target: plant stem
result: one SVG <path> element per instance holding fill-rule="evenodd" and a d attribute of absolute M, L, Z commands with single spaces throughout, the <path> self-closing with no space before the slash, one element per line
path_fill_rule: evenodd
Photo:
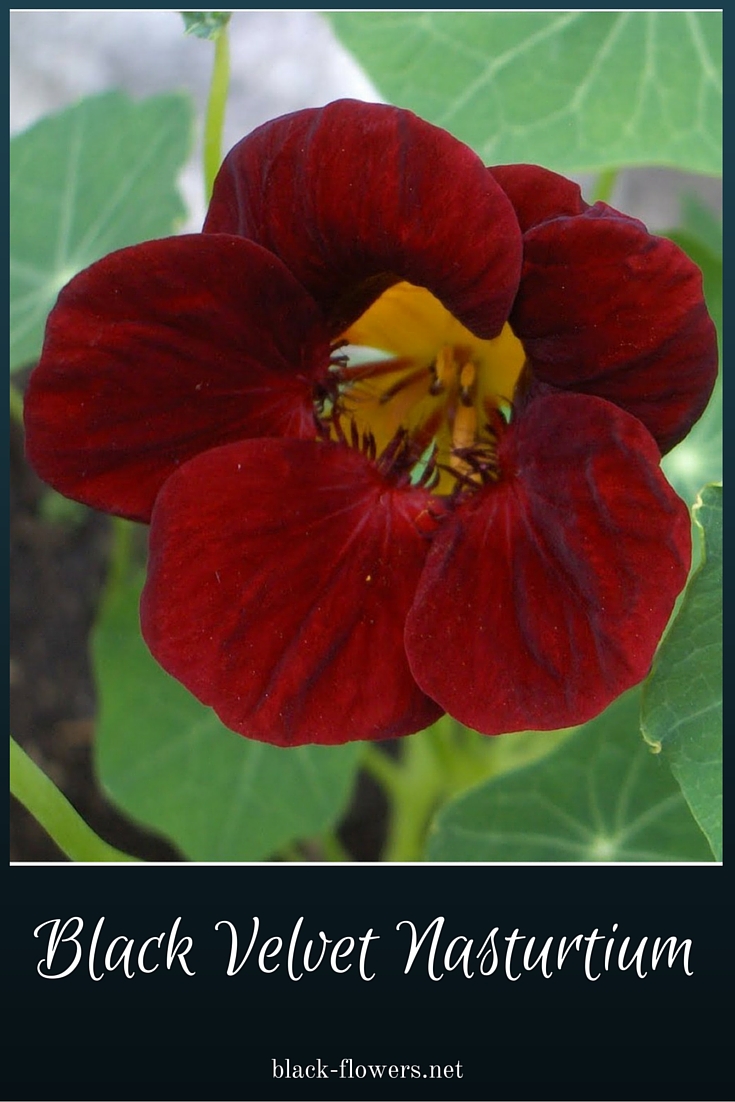
<path fill-rule="evenodd" d="M 370 742 L 365 742 L 363 749 L 361 763 L 363 767 L 386 791 L 390 798 L 401 784 L 401 767 Z"/>
<path fill-rule="evenodd" d="M 127 582 L 130 571 L 133 538 L 136 527 L 134 523 L 119 517 L 112 517 L 113 541 L 109 560 L 108 573 L 103 596 L 103 602 L 113 598 L 119 588 Z"/>
<path fill-rule="evenodd" d="M 607 169 L 600 173 L 597 179 L 595 190 L 593 194 L 593 203 L 598 202 L 609 202 L 612 196 L 617 179 L 618 173 L 618 169 Z"/>
<path fill-rule="evenodd" d="M 351 858 L 335 832 L 328 832 L 321 839 L 325 859 L 330 862 L 350 862 Z"/>
<path fill-rule="evenodd" d="M 390 804 L 391 814 L 388 836 L 382 858 L 385 862 L 416 862 L 424 859 L 427 835 L 434 815 L 449 800 L 478 784 L 544 756 L 569 735 L 569 731 L 518 734 L 487 738 L 465 728 L 446 714 L 430 728 L 402 741 L 402 757 L 397 761 L 388 758 L 372 745 L 361 763 L 382 785 Z"/>
<path fill-rule="evenodd" d="M 221 163 L 222 138 L 230 74 L 230 63 L 228 30 L 225 24 L 214 40 L 215 55 L 206 116 L 204 138 L 204 170 L 205 198 L 208 203 L 212 193 L 214 181 Z"/>
<path fill-rule="evenodd" d="M 400 782 L 394 786 L 389 831 L 382 859 L 387 862 L 417 862 L 422 860 L 426 833 L 432 813 L 439 804 L 444 785 L 439 762 L 426 732 L 411 737 L 405 742 Z"/>
<path fill-rule="evenodd" d="M 96 835 L 49 778 L 11 736 L 10 741 L 10 791 L 40 823 L 65 855 L 75 862 L 138 862 L 135 858 L 114 848 Z"/>

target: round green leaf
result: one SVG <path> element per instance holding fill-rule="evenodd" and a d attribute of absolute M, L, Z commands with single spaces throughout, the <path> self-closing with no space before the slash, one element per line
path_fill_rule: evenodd
<path fill-rule="evenodd" d="M 284 749 L 245 739 L 225 728 L 213 712 L 203 706 L 154 662 L 141 638 L 137 615 L 142 580 L 120 588 L 106 601 L 94 634 L 93 651 L 100 701 L 96 745 L 99 778 L 113 801 L 134 819 L 170 838 L 189 859 L 201 861 L 257 861 L 266 859 L 288 843 L 326 831 L 339 819 L 348 801 L 358 764 L 359 743 L 336 747 L 309 746 Z"/>
<path fill-rule="evenodd" d="M 564 172 L 598 171 L 607 167 L 656 164 L 713 174 L 721 172 L 722 16 L 717 11 L 535 11 L 397 11 L 336 12 L 328 14 L 337 33 L 387 99 L 445 128 L 473 147 L 488 164 L 531 162 Z"/>
<path fill-rule="evenodd" d="M 499 776 L 449 803 L 435 819 L 426 858 L 432 861 L 537 862 L 615 861 L 620 862 L 703 861 L 711 858 L 706 841 L 696 825 L 669 771 L 641 740 L 638 723 L 640 692 L 634 691 L 622 697 L 596 719 L 580 728 L 554 752 L 536 763 Z"/>
<path fill-rule="evenodd" d="M 53 116 L 46 117 L 11 140 L 10 194 L 12 214 L 10 238 L 11 371 L 35 361 L 40 354 L 46 317 L 62 287 L 81 269 L 115 249 L 171 233 L 186 213 L 177 189 L 177 176 L 190 150 L 192 114 L 188 99 L 178 95 L 160 95 L 138 103 L 117 92 L 89 98 Z"/>
<path fill-rule="evenodd" d="M 720 481 L 722 477 L 723 421 L 722 381 L 720 376 L 709 404 L 702 417 L 685 439 L 662 460 L 662 467 L 670 482 L 681 496 L 693 504 L 703 483 Z M 721 355 L 722 308 L 722 269 L 721 224 L 707 210 L 690 201 L 685 206 L 684 227 L 667 235 L 677 242 L 702 270 L 706 302 L 717 330 Z"/>
<path fill-rule="evenodd" d="M 716 858 L 722 858 L 722 486 L 706 486 L 693 514 L 703 536 L 702 564 L 689 583 L 678 614 L 660 648 L 652 671 L 644 687 L 642 711 L 643 735 L 668 762 L 694 815 L 708 839 Z"/>

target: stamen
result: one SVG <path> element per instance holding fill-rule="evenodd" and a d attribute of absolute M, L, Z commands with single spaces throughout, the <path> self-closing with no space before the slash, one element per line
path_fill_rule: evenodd
<path fill-rule="evenodd" d="M 453 493 L 456 497 L 462 490 L 473 491 L 490 482 L 497 482 L 500 477 L 498 462 L 497 447 L 495 441 L 477 443 L 472 447 L 453 450 L 450 459 L 450 465 L 436 464 L 439 468 L 454 478 L 457 482 Z"/>
<path fill-rule="evenodd" d="M 385 448 L 378 459 L 378 469 L 384 474 L 400 474 L 405 464 L 405 454 L 408 442 L 408 432 L 404 429 L 399 429 Z"/>
<path fill-rule="evenodd" d="M 398 394 L 402 390 L 422 378 L 426 373 L 425 367 L 421 367 L 405 374 L 383 393 L 381 395 L 379 400 L 381 405 L 385 404 Z"/>
<path fill-rule="evenodd" d="M 474 405 L 475 397 L 475 385 L 477 374 L 475 365 L 470 361 L 462 366 L 459 379 L 460 385 L 460 400 L 464 406 L 470 406 Z"/>
<path fill-rule="evenodd" d="M 437 455 L 436 446 L 429 457 L 423 470 L 415 481 L 416 485 L 429 489 L 433 489 L 438 483 L 440 475 L 437 466 Z"/>
<path fill-rule="evenodd" d="M 437 469 L 435 444 L 427 457 L 428 448 L 421 448 L 418 439 L 414 438 L 404 429 L 399 429 L 377 459 L 377 467 L 384 475 L 389 476 L 397 486 L 409 484 L 433 489 L 439 481 L 439 473 Z"/>
<path fill-rule="evenodd" d="M 454 501 L 501 477 L 498 446 L 509 422 L 523 364 L 523 347 L 508 326 L 492 341 L 482 341 L 463 328 L 434 300 L 435 315 L 427 313 L 428 339 L 418 340 L 418 327 L 424 315 L 402 312 L 402 295 L 394 289 L 381 307 L 378 302 L 331 349 L 329 376 L 315 389 L 315 413 L 317 436 L 361 451 L 394 484 L 426 487 L 449 509 Z M 380 351 L 385 333 L 405 322 L 406 331 L 396 343 L 402 354 Z M 417 329 L 414 353 L 404 351 L 413 345 L 412 327 Z M 430 363 L 428 349 L 433 345 L 436 355 Z M 374 346 L 370 341 L 373 332 L 381 337 Z M 410 288 L 414 297 L 420 289 Z"/>
<path fill-rule="evenodd" d="M 444 413 L 443 409 L 439 408 L 434 411 L 413 433 L 412 437 L 413 443 L 419 457 L 423 455 L 436 436 L 442 424 Z"/>
<path fill-rule="evenodd" d="M 438 469 L 452 476 L 455 481 L 452 496 L 457 497 L 463 488 L 472 491 L 478 490 L 478 483 L 473 475 L 465 475 L 460 471 L 445 464 L 437 464 Z"/>
<path fill-rule="evenodd" d="M 454 450 L 471 448 L 475 444 L 477 437 L 477 414 L 474 406 L 462 404 L 456 410 L 452 427 L 452 446 Z"/>
<path fill-rule="evenodd" d="M 337 442 L 347 446 L 348 442 L 343 428 L 341 422 L 341 417 L 337 412 L 330 418 L 330 423 L 337 438 Z"/>
<path fill-rule="evenodd" d="M 452 383 L 455 371 L 454 349 L 450 346 L 442 346 L 435 360 L 431 365 L 431 369 L 434 379 L 430 387 L 430 394 L 435 396 L 445 391 Z"/>

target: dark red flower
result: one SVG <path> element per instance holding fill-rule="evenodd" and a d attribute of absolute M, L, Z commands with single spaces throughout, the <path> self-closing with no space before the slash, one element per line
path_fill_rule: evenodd
<path fill-rule="evenodd" d="M 203 234 L 150 242 L 114 253 L 77 276 L 60 295 L 26 399 L 28 454 L 38 473 L 61 492 L 109 512 L 151 523 L 149 572 L 142 603 L 142 633 L 158 661 L 237 732 L 281 745 L 399 736 L 427 726 L 445 710 L 482 733 L 561 727 L 584 722 L 645 675 L 690 564 L 689 514 L 659 471 L 659 456 L 684 437 L 707 403 L 716 375 L 716 337 L 703 302 L 700 272 L 676 246 L 604 204 L 586 205 L 575 183 L 533 165 L 487 168 L 452 136 L 395 107 L 344 101 L 274 120 L 247 137 L 230 153 L 218 177 Z M 358 363 L 354 345 L 381 351 Z"/>

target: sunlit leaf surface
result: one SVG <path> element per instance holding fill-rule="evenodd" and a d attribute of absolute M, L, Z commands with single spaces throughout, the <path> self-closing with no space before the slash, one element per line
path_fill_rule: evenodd
<path fill-rule="evenodd" d="M 666 765 L 642 741 L 639 729 L 640 693 L 634 690 L 618 700 L 598 718 L 583 726 L 555 751 L 537 763 L 497 777 L 450 803 L 436 818 L 426 858 L 432 861 L 501 862 L 606 861 L 631 862 L 694 861 L 712 859 L 709 849 Z"/>
<path fill-rule="evenodd" d="M 717 11 L 540 11 L 394 11 L 335 12 L 328 14 L 337 33 L 387 99 L 447 129 L 473 147 L 487 163 L 533 162 L 561 171 L 586 172 L 613 166 L 658 164 L 713 174 L 721 172 L 722 16 Z"/>
<path fill-rule="evenodd" d="M 702 485 L 708 482 L 716 482 L 722 480 L 723 415 L 722 378 L 721 373 L 713 395 L 704 414 L 684 441 L 663 459 L 662 466 L 673 487 L 692 505 Z M 707 305 L 718 332 L 720 355 L 722 354 L 723 277 L 721 223 L 707 209 L 693 201 L 685 202 L 682 228 L 669 234 L 701 268 Z"/>
<path fill-rule="evenodd" d="M 718 860 L 722 858 L 722 487 L 709 485 L 702 492 L 694 517 L 702 528 L 704 544 L 703 559 L 698 571 L 691 580 L 678 615 L 660 649 L 652 672 L 644 688 L 642 714 L 644 735 L 670 764 L 693 813 L 706 835 Z"/>
<path fill-rule="evenodd" d="M 177 95 L 162 95 L 137 103 L 116 92 L 82 100 L 79 104 L 44 119 L 11 140 L 11 222 L 10 245 L 11 341 L 10 370 L 35 362 L 40 353 L 46 318 L 61 288 L 81 269 L 115 249 L 171 233 L 186 212 L 176 186 L 177 176 L 190 150 L 192 115 L 187 98 Z"/>

